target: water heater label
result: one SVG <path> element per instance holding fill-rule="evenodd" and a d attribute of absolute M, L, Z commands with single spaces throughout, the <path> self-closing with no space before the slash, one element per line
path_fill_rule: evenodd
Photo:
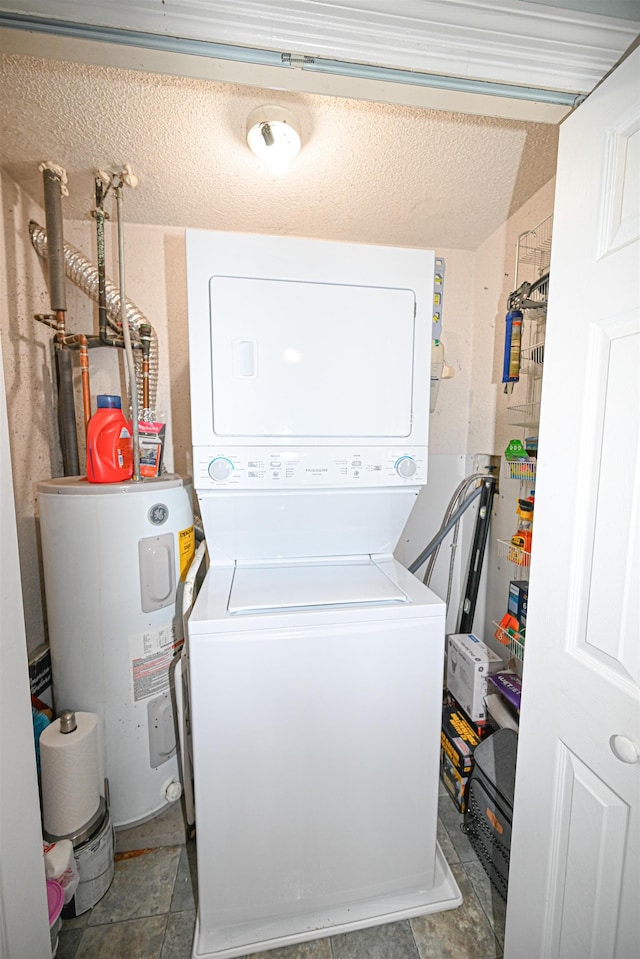
<path fill-rule="evenodd" d="M 178 532 L 178 548 L 179 558 L 180 580 L 184 580 L 192 560 L 195 554 L 195 536 L 194 527 L 192 526 Z"/>
<path fill-rule="evenodd" d="M 170 682 L 169 672 L 172 661 L 183 646 L 183 638 L 177 636 L 175 626 L 171 624 L 159 629 L 129 636 L 133 697 L 136 702 L 152 697 L 168 689 Z"/>

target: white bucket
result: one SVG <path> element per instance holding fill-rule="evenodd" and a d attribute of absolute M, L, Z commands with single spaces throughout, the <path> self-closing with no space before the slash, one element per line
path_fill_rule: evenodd
<path fill-rule="evenodd" d="M 111 884 L 114 874 L 114 833 L 108 809 L 101 823 L 91 837 L 74 848 L 74 856 L 80 877 L 80 881 L 73 898 L 65 908 L 62 918 L 69 918 L 80 915 L 90 909 L 105 895 Z"/>

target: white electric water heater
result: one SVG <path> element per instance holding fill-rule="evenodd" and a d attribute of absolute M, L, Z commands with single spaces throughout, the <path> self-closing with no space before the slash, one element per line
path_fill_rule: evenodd
<path fill-rule="evenodd" d="M 180 794 L 171 690 L 174 659 L 183 642 L 180 608 L 175 613 L 182 580 L 195 549 L 191 489 L 179 476 L 169 475 L 158 479 L 118 484 L 94 484 L 75 476 L 40 482 L 38 493 L 55 708 L 96 712 L 103 722 L 105 773 L 109 782 L 112 821 L 117 828 L 147 820 Z"/>

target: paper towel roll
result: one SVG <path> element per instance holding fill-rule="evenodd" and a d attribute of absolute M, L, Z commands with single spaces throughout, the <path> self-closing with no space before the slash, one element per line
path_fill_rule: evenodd
<path fill-rule="evenodd" d="M 44 831 L 49 835 L 59 837 L 71 835 L 81 830 L 98 811 L 101 794 L 98 718 L 95 714 L 86 712 L 75 712 L 77 727 L 73 732 L 61 733 L 59 718 L 43 731 L 40 737 L 40 748 Z"/>

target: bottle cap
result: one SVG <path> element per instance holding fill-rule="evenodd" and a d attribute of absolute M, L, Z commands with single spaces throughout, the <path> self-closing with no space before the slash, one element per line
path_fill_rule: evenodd
<path fill-rule="evenodd" d="M 121 396 L 105 394 L 101 394 L 97 396 L 97 408 L 110 408 L 121 409 Z"/>

